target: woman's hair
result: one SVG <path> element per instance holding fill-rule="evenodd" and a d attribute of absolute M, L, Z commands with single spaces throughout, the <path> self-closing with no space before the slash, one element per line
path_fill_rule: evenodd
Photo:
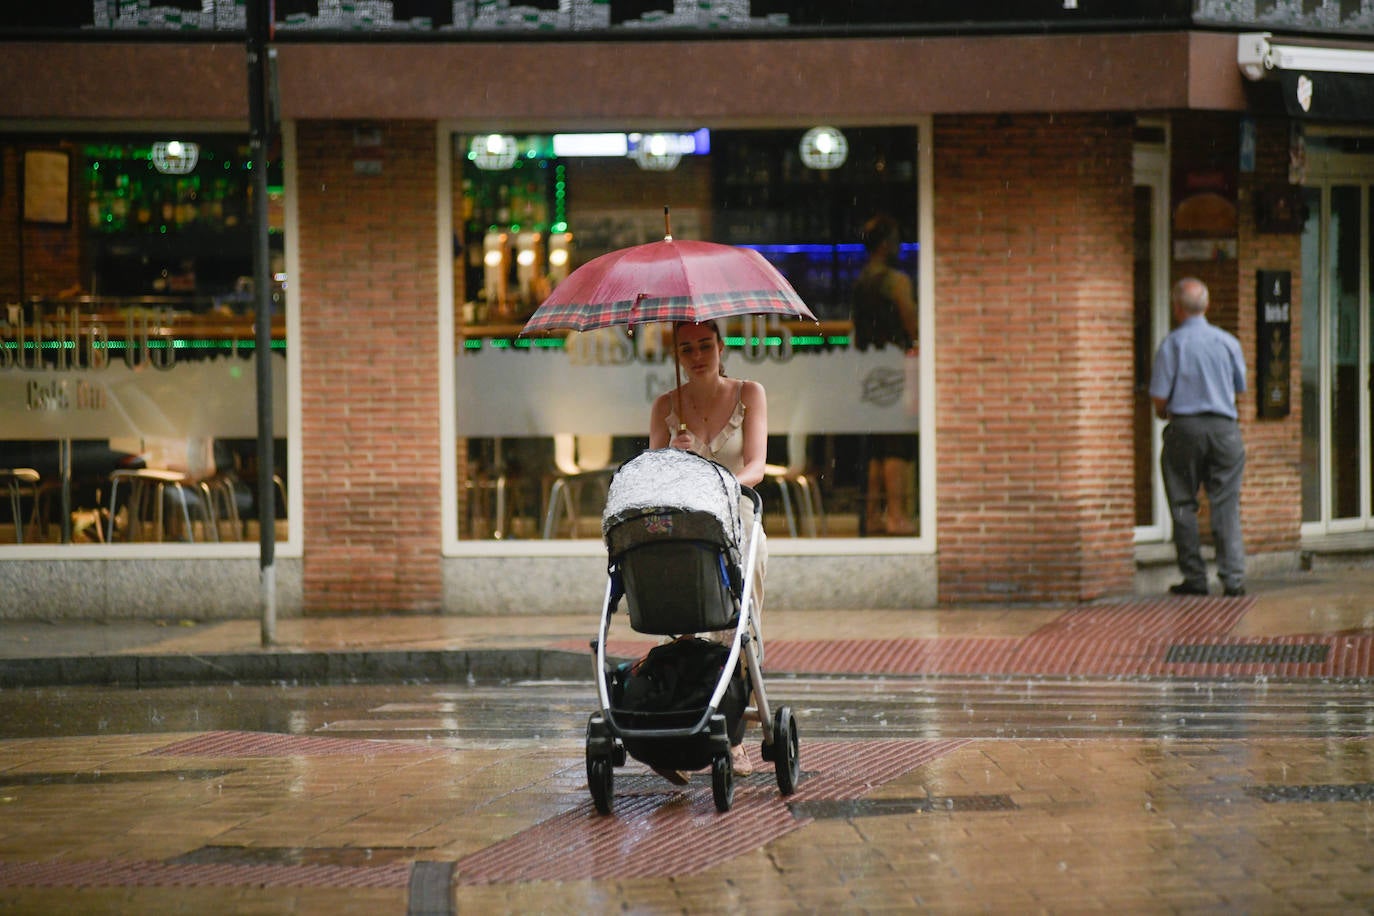
<path fill-rule="evenodd" d="M 879 214 L 870 219 L 862 229 L 861 240 L 866 250 L 870 253 L 875 251 L 886 242 L 897 243 L 899 236 L 899 226 L 895 219 L 884 214 Z"/>
<path fill-rule="evenodd" d="M 723 345 L 723 337 L 718 324 L 714 321 L 704 322 L 693 322 L 684 320 L 673 323 L 674 359 L 677 359 L 677 350 L 678 332 L 680 328 L 697 325 L 708 327 L 712 332 L 719 343 Z M 727 376 L 722 359 L 719 368 L 719 374 L 722 378 Z"/>

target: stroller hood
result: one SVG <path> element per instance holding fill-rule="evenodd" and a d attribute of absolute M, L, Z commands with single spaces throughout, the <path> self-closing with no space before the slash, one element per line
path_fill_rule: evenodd
<path fill-rule="evenodd" d="M 673 448 L 645 451 L 622 465 L 611 481 L 603 517 L 603 532 L 609 547 L 611 530 L 624 521 L 646 515 L 684 512 L 709 514 L 718 520 L 726 544 L 737 545 L 741 542 L 740 486 L 729 470 L 715 462 L 691 452 Z"/>

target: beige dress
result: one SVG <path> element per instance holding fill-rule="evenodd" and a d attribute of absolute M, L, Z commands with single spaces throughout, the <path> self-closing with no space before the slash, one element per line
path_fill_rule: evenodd
<path fill-rule="evenodd" d="M 692 438 L 691 450 L 724 466 L 735 475 L 743 469 L 744 425 L 746 407 L 742 400 L 743 385 L 741 383 L 739 398 L 731 415 L 724 426 L 709 443 L 702 442 L 694 433 L 690 433 Z M 751 585 L 755 626 L 761 640 L 761 616 L 764 593 L 764 578 L 767 556 L 766 537 L 760 525 L 758 532 L 759 541 L 754 575 Z M 747 499 L 742 499 L 740 511 L 745 540 L 741 546 L 742 558 L 746 557 L 753 528 L 753 503 Z M 666 420 L 670 440 L 679 434 L 680 422 L 675 410 L 670 410 Z"/>

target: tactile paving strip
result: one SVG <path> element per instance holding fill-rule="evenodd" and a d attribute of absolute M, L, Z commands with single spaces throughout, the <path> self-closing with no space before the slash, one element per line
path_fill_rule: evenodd
<path fill-rule="evenodd" d="M 146 752 L 146 756 L 179 756 L 217 758 L 246 757 L 299 757 L 349 755 L 365 757 L 386 754 L 437 754 L 448 753 L 447 749 L 376 740 L 331 738 L 234 731 L 212 731 Z"/>
<path fill-rule="evenodd" d="M 1170 597 L 1146 601 L 1096 605 L 1067 610 L 1055 620 L 1025 638 L 949 638 L 826 640 L 769 639 L 765 670 L 801 674 L 902 675 L 1133 676 L 1182 676 L 1374 677 L 1374 636 L 1353 633 L 1300 636 L 1240 638 L 1227 636 L 1257 599 L 1253 597 Z M 646 651 L 642 640 L 611 640 L 607 650 L 615 656 L 634 657 Z M 1190 656 L 1171 655 L 1171 649 L 1185 642 L 1195 648 Z M 1233 648 L 1213 654 L 1204 648 L 1209 642 Z M 1308 646 L 1300 651 L 1283 647 L 1292 645 Z"/>
<path fill-rule="evenodd" d="M 687 789 L 676 789 L 663 782 L 659 793 L 616 796 L 610 817 L 597 814 L 589 801 L 457 862 L 458 884 L 672 876 L 696 873 L 751 851 L 809 823 L 809 818 L 794 816 L 788 802 L 851 800 L 966 743 L 961 741 L 802 742 L 801 763 L 808 776 L 790 799 L 780 795 L 767 767 L 737 782 L 732 811 L 721 814 L 715 808 L 708 780 L 698 779 Z"/>
<path fill-rule="evenodd" d="M 1109 638 L 1114 640 L 1135 639 L 1147 640 L 1166 639 L 1174 642 L 1201 637 L 1229 633 L 1256 602 L 1255 597 L 1223 598 L 1198 596 L 1180 597 L 1171 596 L 1143 601 L 1100 604 L 1071 609 L 1029 636 L 1030 640 L 1050 638 Z"/>

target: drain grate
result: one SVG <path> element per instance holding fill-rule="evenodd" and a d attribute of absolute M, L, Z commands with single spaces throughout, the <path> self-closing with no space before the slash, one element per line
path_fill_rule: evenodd
<path fill-rule="evenodd" d="M 1174 645 L 1169 647 L 1165 661 L 1172 664 L 1216 663 L 1221 664 L 1322 664 L 1326 662 L 1331 646 L 1323 644 L 1295 644 L 1249 643 L 1245 644 L 1210 644 Z"/>
<path fill-rule="evenodd" d="M 985 812 L 1018 810 L 1018 805 L 1007 795 L 971 795 L 938 797 L 861 799 L 820 799 L 796 802 L 789 805 L 794 817 L 818 819 L 841 819 L 937 812 Z"/>
<path fill-rule="evenodd" d="M 1245 794 L 1266 802 L 1374 802 L 1374 783 L 1366 783 L 1348 784 L 1280 785 L 1249 786 L 1245 788 Z"/>
<path fill-rule="evenodd" d="M 53 785 L 69 785 L 92 786 L 145 782 L 177 780 L 210 780 L 222 778 L 233 773 L 241 772 L 241 768 L 233 769 L 204 769 L 118 772 L 30 772 L 0 776 L 0 787 L 6 788 L 15 787 Z"/>

